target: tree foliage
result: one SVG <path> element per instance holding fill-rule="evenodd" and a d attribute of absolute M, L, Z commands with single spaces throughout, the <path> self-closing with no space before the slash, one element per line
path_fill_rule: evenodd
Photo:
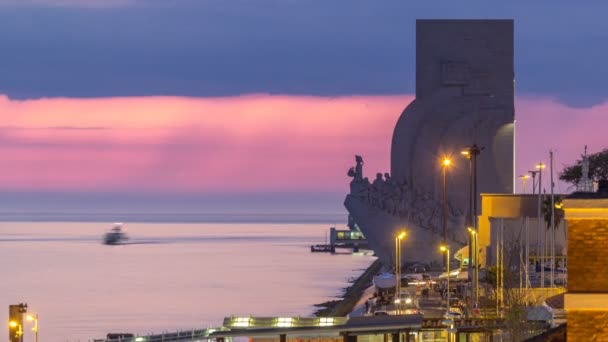
<path fill-rule="evenodd" d="M 589 156 L 589 178 L 595 181 L 604 180 L 608 179 L 608 148 L 601 151 L 590 155 Z M 573 163 L 575 164 L 565 166 L 559 175 L 559 179 L 572 184 L 577 185 L 582 177 L 582 158 Z"/>
<path fill-rule="evenodd" d="M 552 215 L 551 206 L 551 196 L 544 196 L 542 204 L 542 211 L 547 230 L 551 229 L 551 213 Z M 561 206 L 562 202 L 562 198 L 559 196 L 554 196 L 554 207 L 555 205 L 554 214 L 555 214 L 554 219 L 555 228 L 556 231 L 564 217 L 564 212 Z"/>

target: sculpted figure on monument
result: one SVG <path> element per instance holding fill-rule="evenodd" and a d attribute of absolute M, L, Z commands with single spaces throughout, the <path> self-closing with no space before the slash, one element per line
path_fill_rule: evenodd
<path fill-rule="evenodd" d="M 383 208 L 382 199 L 383 190 L 384 186 L 384 182 L 383 178 L 382 173 L 377 173 L 376 175 L 376 179 L 373 181 L 371 191 L 371 201 L 372 206 L 378 208 L 382 209 Z"/>
<path fill-rule="evenodd" d="M 358 155 L 356 155 L 355 158 L 356 162 L 355 171 L 355 180 L 360 181 L 364 180 L 363 179 L 363 172 L 362 168 L 364 163 L 362 157 Z"/>
<path fill-rule="evenodd" d="M 369 201 L 369 192 L 370 184 L 368 179 L 363 177 L 363 170 L 362 168 L 364 163 L 361 156 L 356 155 L 355 158 L 356 162 L 356 166 L 350 168 L 347 173 L 348 176 L 353 178 L 350 183 L 351 194 L 356 196 L 364 201 Z"/>
<path fill-rule="evenodd" d="M 393 190 L 393 186 L 391 177 L 389 173 L 384 173 L 384 182 L 381 193 L 381 198 L 382 208 L 386 210 L 387 212 L 392 214 L 393 209 L 394 205 L 392 200 Z"/>

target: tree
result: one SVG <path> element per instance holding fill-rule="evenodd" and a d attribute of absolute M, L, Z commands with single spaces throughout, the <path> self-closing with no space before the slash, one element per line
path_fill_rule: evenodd
<path fill-rule="evenodd" d="M 542 204 L 542 210 L 547 230 L 550 230 L 551 226 L 551 196 L 544 196 Z M 556 231 L 564 217 L 564 212 L 562 208 L 562 198 L 559 196 L 554 196 L 554 207 L 555 205 L 554 214 L 555 212 L 554 220 Z"/>
<path fill-rule="evenodd" d="M 595 181 L 604 180 L 608 179 L 608 148 L 601 151 L 590 155 L 589 156 L 589 178 Z M 572 184 L 577 185 L 582 177 L 582 158 L 573 163 L 575 164 L 565 166 L 559 175 L 559 179 Z"/>

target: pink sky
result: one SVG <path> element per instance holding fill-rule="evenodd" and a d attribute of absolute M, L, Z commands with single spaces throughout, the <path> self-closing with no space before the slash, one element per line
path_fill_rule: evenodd
<path fill-rule="evenodd" d="M 368 174 L 389 170 L 390 143 L 395 122 L 405 106 L 413 99 L 413 95 L 378 96 L 320 97 L 261 95 L 247 95 L 237 97 L 215 98 L 147 97 L 85 99 L 55 98 L 18 101 L 0 95 L 0 114 L 2 118 L 0 129 L 0 188 L 7 190 L 132 191 L 184 191 L 188 192 L 223 191 L 348 191 L 347 169 L 353 164 L 354 154 L 362 154 L 366 162 L 365 169 Z M 555 149 L 556 167 L 574 161 L 587 143 L 592 152 L 605 147 L 606 140 L 598 128 L 608 124 L 607 104 L 585 109 L 570 108 L 548 98 L 519 97 L 517 101 L 517 173 L 526 172 L 538 159 L 548 163 L 548 150 Z"/>

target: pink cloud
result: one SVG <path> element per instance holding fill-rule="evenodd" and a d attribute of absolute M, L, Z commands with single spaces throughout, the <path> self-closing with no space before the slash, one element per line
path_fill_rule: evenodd
<path fill-rule="evenodd" d="M 0 128 L 0 188 L 14 190 L 72 190 L 225 191 L 347 191 L 348 185 L 346 170 L 353 164 L 354 154 L 362 154 L 366 161 L 366 173 L 389 170 L 391 136 L 396 121 L 405 106 L 413 99 L 412 95 L 327 97 L 247 95 L 236 97 L 213 98 L 151 97 L 84 99 L 53 98 L 19 101 L 0 96 L 0 114 L 2 121 Z M 602 148 L 605 140 L 597 127 L 606 124 L 606 105 L 585 109 L 572 109 L 547 98 L 522 97 L 517 100 L 517 172 L 525 172 L 538 160 L 548 161 L 548 149 L 553 148 L 556 154 L 556 167 L 574 161 L 586 143 L 592 151 Z"/>
<path fill-rule="evenodd" d="M 45 99 L 21 101 L 0 97 L 0 109 L 3 125 L 0 129 L 0 151 L 3 155 L 0 165 L 6 172 L 0 174 L 0 187 L 7 189 L 90 190 L 235 191 L 346 190 L 348 181 L 344 173 L 352 162 L 354 153 L 363 153 L 371 170 L 383 170 L 387 168 L 390 150 L 390 139 L 394 123 L 411 96 L 357 97 L 324 98 L 320 97 L 249 95 L 229 98 L 199 98 L 156 97 L 89 99 Z"/>
<path fill-rule="evenodd" d="M 608 102 L 589 108 L 574 108 L 563 105 L 553 99 L 545 97 L 533 97 L 525 96 L 518 98 L 516 105 L 516 157 L 517 161 L 516 168 L 517 175 L 525 174 L 528 170 L 533 170 L 536 163 L 541 162 L 549 165 L 549 151 L 554 150 L 554 175 L 557 192 L 569 192 L 573 190 L 568 183 L 558 182 L 558 173 L 565 165 L 574 163 L 583 152 L 585 144 L 591 153 L 596 152 L 608 147 L 608 142 L 604 129 L 608 124 Z M 543 173 L 543 189 L 550 192 L 549 167 Z M 531 192 L 531 182 L 527 182 L 527 191 Z M 521 189 L 521 185 L 518 181 L 516 189 Z"/>

